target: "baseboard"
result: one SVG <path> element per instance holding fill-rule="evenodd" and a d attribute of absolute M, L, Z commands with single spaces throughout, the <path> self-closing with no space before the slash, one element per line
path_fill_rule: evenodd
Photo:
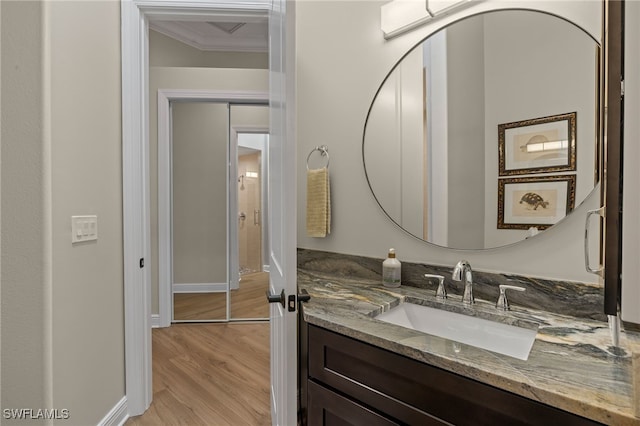
<path fill-rule="evenodd" d="M 174 283 L 172 287 L 174 293 L 207 293 L 226 292 L 227 288 L 227 283 Z"/>
<path fill-rule="evenodd" d="M 158 314 L 152 314 L 151 317 L 151 324 L 152 328 L 160 328 L 160 315 Z"/>
<path fill-rule="evenodd" d="M 125 395 L 107 414 L 98 424 L 98 426 L 122 426 L 129 419 L 127 400 Z"/>

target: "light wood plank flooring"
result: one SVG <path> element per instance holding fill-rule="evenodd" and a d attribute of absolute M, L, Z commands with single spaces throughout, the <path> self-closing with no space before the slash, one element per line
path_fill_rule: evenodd
<path fill-rule="evenodd" d="M 154 329 L 152 334 L 153 354 L 153 401 L 150 408 L 143 415 L 127 420 L 125 426 L 154 426 L 177 425 L 235 426 L 270 425 L 270 361 L 269 322 L 245 324 L 234 323 L 218 324 L 175 324 L 168 328 Z"/>
<path fill-rule="evenodd" d="M 231 290 L 231 318 L 269 318 L 269 306 L 266 300 L 266 293 L 269 283 L 269 274 L 265 272 L 242 275 L 238 290 Z M 226 295 L 222 293 L 175 293 L 174 298 L 174 320 L 201 320 L 226 319 Z"/>

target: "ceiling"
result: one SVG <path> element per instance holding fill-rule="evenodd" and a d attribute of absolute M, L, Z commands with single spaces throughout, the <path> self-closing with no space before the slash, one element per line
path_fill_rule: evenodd
<path fill-rule="evenodd" d="M 242 52 L 268 52 L 268 21 L 266 17 L 262 19 L 249 19 L 249 22 L 222 20 L 211 22 L 181 21 L 153 21 L 149 23 L 149 28 L 200 50 L 207 51 Z"/>

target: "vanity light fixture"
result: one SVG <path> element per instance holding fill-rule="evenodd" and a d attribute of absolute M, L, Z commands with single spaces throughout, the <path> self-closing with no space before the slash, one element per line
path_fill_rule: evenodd
<path fill-rule="evenodd" d="M 393 0 L 381 6 L 381 27 L 385 39 L 389 39 L 418 27 L 431 20 L 439 17 L 482 0 Z"/>

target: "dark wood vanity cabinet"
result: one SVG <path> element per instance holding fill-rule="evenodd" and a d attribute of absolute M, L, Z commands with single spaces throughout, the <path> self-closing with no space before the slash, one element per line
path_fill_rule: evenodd
<path fill-rule="evenodd" d="M 301 365 L 303 422 L 310 426 L 323 425 L 551 425 L 593 425 L 598 423 L 505 391 L 356 340 L 303 322 L 301 336 L 303 343 Z"/>

